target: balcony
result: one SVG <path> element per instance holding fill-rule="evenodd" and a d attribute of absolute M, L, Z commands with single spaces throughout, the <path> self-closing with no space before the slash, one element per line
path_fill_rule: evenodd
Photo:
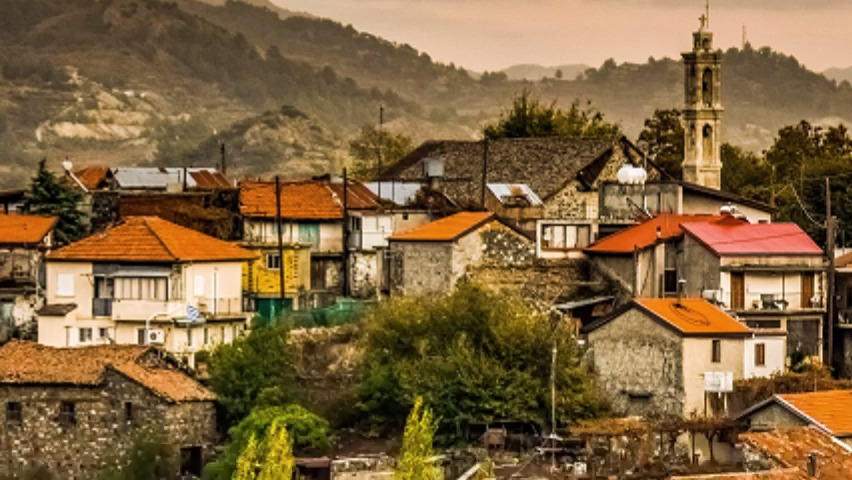
<path fill-rule="evenodd" d="M 711 303 L 722 308 L 742 312 L 785 312 L 805 310 L 824 310 L 824 305 L 822 295 L 818 293 L 810 298 L 803 299 L 799 291 L 764 291 L 748 290 L 737 295 L 732 295 L 732 291 L 718 290 L 706 290 L 702 291 L 702 297 Z"/>
<path fill-rule="evenodd" d="M 199 297 L 197 300 L 199 313 L 209 315 L 221 316 L 226 315 L 239 315 L 244 313 L 242 298 L 222 298 L 214 299 L 206 297 Z"/>

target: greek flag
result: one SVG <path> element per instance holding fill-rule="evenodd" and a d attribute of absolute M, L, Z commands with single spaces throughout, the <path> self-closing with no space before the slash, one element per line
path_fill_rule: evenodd
<path fill-rule="evenodd" d="M 186 316 L 188 321 L 193 322 L 194 322 L 198 321 L 199 317 L 199 312 L 198 308 L 195 307 L 190 305 L 187 305 L 186 310 Z"/>

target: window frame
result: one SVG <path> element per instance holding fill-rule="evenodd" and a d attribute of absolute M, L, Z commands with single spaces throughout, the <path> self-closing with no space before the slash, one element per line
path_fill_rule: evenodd
<path fill-rule="evenodd" d="M 136 419 L 135 409 L 135 405 L 131 402 L 124 402 L 124 419 L 126 424 L 131 425 L 135 425 Z"/>
<path fill-rule="evenodd" d="M 58 423 L 63 426 L 68 427 L 76 426 L 77 422 L 76 413 L 76 406 L 75 402 L 67 401 L 61 401 L 59 405 L 59 410 Z"/>
<path fill-rule="evenodd" d="M 766 343 L 754 343 L 754 367 L 766 367 Z"/>
<path fill-rule="evenodd" d="M 94 339 L 94 331 L 93 327 L 78 327 L 78 344 L 89 344 L 93 343 Z M 86 338 L 84 340 L 84 332 L 87 332 Z"/>
<path fill-rule="evenodd" d="M 270 271 L 276 271 L 280 270 L 281 266 L 281 257 L 277 251 L 272 253 L 265 253 L 265 261 L 266 269 Z M 277 259 L 277 266 L 275 266 L 275 259 Z M 271 263 L 274 266 L 270 266 Z"/>
<path fill-rule="evenodd" d="M 23 404 L 20 402 L 15 402 L 11 401 L 6 403 L 5 416 L 5 422 L 7 426 L 21 426 L 23 423 Z M 13 406 L 17 406 L 17 408 L 13 408 Z"/>
<path fill-rule="evenodd" d="M 61 272 L 57 272 L 56 277 L 56 297 L 69 298 L 74 298 L 75 294 L 75 276 L 73 273 Z"/>
<path fill-rule="evenodd" d="M 540 227 L 540 243 L 542 251 L 560 252 L 581 250 L 587 247 L 591 244 L 591 225 L 583 224 L 549 223 L 542 223 Z M 557 229 L 561 232 L 561 242 L 563 246 L 553 246 L 555 235 L 553 231 Z M 573 246 L 565 246 L 567 243 L 569 229 L 573 229 Z M 550 231 L 550 235 L 545 234 Z M 586 239 L 581 242 L 581 238 Z"/>
<path fill-rule="evenodd" d="M 711 343 L 711 363 L 721 363 L 722 359 L 721 339 L 713 339 Z"/>

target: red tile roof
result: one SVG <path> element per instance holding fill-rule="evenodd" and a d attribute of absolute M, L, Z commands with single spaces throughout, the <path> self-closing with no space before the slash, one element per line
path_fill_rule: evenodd
<path fill-rule="evenodd" d="M 0 244 L 37 244 L 47 235 L 57 222 L 56 217 L 47 217 L 30 215 L 8 214 L 0 214 Z"/>
<path fill-rule="evenodd" d="M 334 220 L 343 219 L 343 184 L 322 180 L 309 180 L 311 181 L 283 182 L 280 186 L 281 217 L 287 219 Z M 240 183 L 240 213 L 249 217 L 275 218 L 276 213 L 275 182 L 259 181 Z M 349 181 L 347 188 L 347 208 L 357 210 L 370 210 L 379 208 L 379 198 L 359 182 Z"/>
<path fill-rule="evenodd" d="M 122 223 L 50 253 L 47 258 L 52 260 L 151 262 L 177 262 L 234 261 L 249 260 L 255 257 L 252 253 L 233 244 L 172 223 L 157 217 L 126 217 Z"/>
<path fill-rule="evenodd" d="M 782 462 L 788 466 L 797 468 L 800 473 L 799 477 L 788 477 L 799 479 L 814 478 L 828 480 L 848 478 L 852 475 L 852 454 L 847 447 L 824 433 L 812 427 L 799 428 L 739 434 L 739 439 L 744 443 Z M 811 478 L 807 474 L 807 467 L 808 459 L 811 454 L 816 455 L 818 469 L 817 476 Z"/>
<path fill-rule="evenodd" d="M 732 222 L 724 219 L 720 221 L 709 223 L 682 223 L 683 230 L 718 255 L 797 255 L 820 256 L 824 253 L 809 236 L 798 225 L 791 223 L 753 224 Z"/>
<path fill-rule="evenodd" d="M 852 390 L 832 390 L 794 394 L 779 394 L 775 396 L 790 405 L 836 436 L 852 436 Z"/>
<path fill-rule="evenodd" d="M 215 400 L 215 395 L 190 376 L 173 368 L 168 368 L 151 361 L 150 355 L 156 354 L 152 347 L 129 345 L 110 345 L 74 348 L 55 348 L 24 341 L 12 340 L 0 349 L 0 384 L 38 385 L 68 385 L 97 386 L 102 384 L 107 369 L 113 369 L 169 401 L 175 402 Z"/>
<path fill-rule="evenodd" d="M 495 214 L 490 212 L 461 212 L 420 226 L 407 231 L 395 234 L 388 238 L 392 241 L 453 241 L 471 231 L 479 227 L 496 218 Z"/>
<path fill-rule="evenodd" d="M 635 299 L 635 304 L 644 311 L 661 320 L 684 335 L 694 335 L 737 334 L 746 335 L 752 332 L 744 325 L 703 299 L 685 298 L 680 300 L 672 298 L 661 299 L 657 298 Z"/>
<path fill-rule="evenodd" d="M 661 214 L 657 216 L 603 238 L 586 249 L 586 252 L 595 253 L 632 253 L 634 248 L 642 249 L 652 245 L 659 239 L 664 240 L 680 236 L 682 233 L 681 224 L 685 222 L 709 222 L 719 220 L 724 217 L 717 215 Z M 659 228 L 659 238 L 657 233 Z"/>
<path fill-rule="evenodd" d="M 99 185 L 105 178 L 109 169 L 107 167 L 99 166 L 89 166 L 74 172 L 74 176 L 80 181 L 87 190 L 92 190 L 97 189 Z"/>

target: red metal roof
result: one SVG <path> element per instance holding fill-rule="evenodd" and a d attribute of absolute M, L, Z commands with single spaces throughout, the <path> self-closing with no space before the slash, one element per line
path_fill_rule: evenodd
<path fill-rule="evenodd" d="M 248 260 L 254 258 L 254 254 L 233 244 L 172 223 L 157 217 L 127 217 L 123 222 L 103 232 L 92 235 L 49 254 L 47 258 L 51 260 L 108 261 L 144 262 L 229 261 Z"/>
<path fill-rule="evenodd" d="M 35 244 L 40 242 L 49 232 L 54 226 L 57 221 L 56 217 L 46 217 L 30 215 L 14 214 L 0 214 L 0 244 Z"/>
<path fill-rule="evenodd" d="M 704 299 L 690 298 L 677 299 L 673 298 L 648 298 L 634 300 L 635 304 L 645 311 L 662 320 L 680 332 L 685 335 L 739 334 L 745 335 L 751 333 L 750 329 Z"/>
<path fill-rule="evenodd" d="M 682 232 L 680 225 L 685 222 L 709 222 L 719 220 L 724 217 L 717 215 L 685 214 L 661 214 L 655 217 L 633 226 L 628 227 L 602 239 L 586 249 L 587 252 L 596 253 L 631 253 L 635 248 L 642 249 L 654 244 L 659 239 L 665 240 L 671 238 L 680 236 Z"/>
<path fill-rule="evenodd" d="M 791 223 L 755 224 L 734 222 L 725 219 L 709 223 L 683 223 L 682 227 L 684 231 L 691 235 L 708 248 L 718 255 L 807 255 L 820 256 L 824 253 L 809 236 L 798 225 Z"/>
<path fill-rule="evenodd" d="M 338 220 L 343 218 L 342 208 L 343 184 L 322 180 L 312 180 L 308 181 L 283 182 L 280 186 L 281 218 L 292 219 Z M 274 218 L 276 214 L 275 189 L 274 182 L 265 181 L 241 182 L 240 189 L 240 210 L 242 214 L 251 217 Z M 379 208 L 378 197 L 359 182 L 349 181 L 347 188 L 347 208 L 357 210 L 370 210 Z"/>
<path fill-rule="evenodd" d="M 415 228 L 407 231 L 395 234 L 389 237 L 389 240 L 396 241 L 452 241 L 496 218 L 495 214 L 490 212 L 461 212 Z"/>

